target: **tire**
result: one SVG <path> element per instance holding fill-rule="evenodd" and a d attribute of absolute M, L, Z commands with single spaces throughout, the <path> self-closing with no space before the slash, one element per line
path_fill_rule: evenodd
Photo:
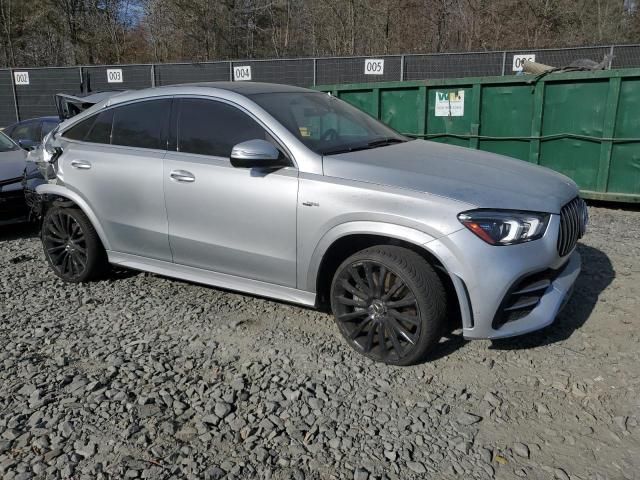
<path fill-rule="evenodd" d="M 46 259 L 54 273 L 64 281 L 72 283 L 86 282 L 97 279 L 107 271 L 108 265 L 106 253 L 97 233 L 86 215 L 80 209 L 57 206 L 53 206 L 46 213 L 43 219 L 41 233 L 41 238 Z"/>
<path fill-rule="evenodd" d="M 398 246 L 376 246 L 360 251 L 346 259 L 337 269 L 331 285 L 331 307 L 341 333 L 351 347 L 360 353 L 376 361 L 394 365 L 411 365 L 421 361 L 440 340 L 446 316 L 446 292 L 438 276 L 426 260 L 415 252 Z"/>

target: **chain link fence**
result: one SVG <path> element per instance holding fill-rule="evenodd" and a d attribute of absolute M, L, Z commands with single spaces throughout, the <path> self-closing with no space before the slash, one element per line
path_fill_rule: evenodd
<path fill-rule="evenodd" d="M 579 59 L 587 59 L 604 63 L 606 68 L 621 68 L 640 67 L 640 44 L 552 49 L 433 54 L 419 54 L 375 56 L 223 61 L 199 63 L 158 64 L 7 69 L 0 69 L 0 127 L 17 121 L 35 117 L 56 114 L 54 94 L 59 93 L 79 94 L 99 91 L 136 89 L 166 85 L 213 81 L 234 81 L 247 80 L 288 84 L 306 87 L 317 85 L 454 78 L 482 76 L 515 75 L 524 58 L 557 67 L 564 67 Z"/>

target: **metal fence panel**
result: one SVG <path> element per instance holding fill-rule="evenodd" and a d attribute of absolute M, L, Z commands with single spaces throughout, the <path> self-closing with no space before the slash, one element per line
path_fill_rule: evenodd
<path fill-rule="evenodd" d="M 640 45 L 630 45 L 628 46 L 615 46 L 613 51 L 614 55 L 612 63 L 612 68 L 627 68 L 640 67 Z"/>
<path fill-rule="evenodd" d="M 366 57 L 330 58 L 321 58 L 317 59 L 317 65 L 316 84 L 355 83 L 391 81 L 397 81 L 401 79 L 402 56 L 372 56 Z M 382 75 L 374 74 L 365 74 L 365 59 L 384 59 L 384 67 Z"/>
<path fill-rule="evenodd" d="M 11 76 L 11 71 L 7 69 L 0 70 L 0 127 L 5 127 L 17 121 L 13 93 L 13 86 Z"/>
<path fill-rule="evenodd" d="M 152 69 L 151 65 L 126 65 L 122 66 L 97 66 L 83 67 L 84 92 L 94 92 L 114 90 L 123 90 L 147 88 L 152 86 Z"/>
<path fill-rule="evenodd" d="M 57 114 L 54 97 L 58 93 L 64 93 L 77 94 L 80 90 L 80 71 L 78 67 L 66 67 L 62 68 L 48 68 L 18 69 L 13 71 L 29 72 L 29 85 L 15 85 L 20 120 Z"/>
<path fill-rule="evenodd" d="M 503 58 L 503 52 L 480 52 L 476 53 L 411 55 L 405 56 L 405 80 L 441 79 L 446 78 L 456 78 L 470 76 L 493 76 L 502 74 Z"/>
<path fill-rule="evenodd" d="M 277 59 L 271 60 L 233 61 L 233 67 L 247 66 L 251 66 L 251 80 L 254 81 L 286 84 L 307 87 L 312 86 L 314 77 L 313 67 L 313 59 Z"/>
<path fill-rule="evenodd" d="M 155 82 L 156 86 L 198 82 L 227 81 L 230 79 L 230 62 L 214 62 L 210 63 L 182 64 L 175 64 L 155 65 Z"/>
<path fill-rule="evenodd" d="M 601 47 L 589 47 L 581 48 L 559 49 L 530 50 L 512 51 L 507 51 L 505 75 L 516 74 L 513 70 L 513 56 L 519 54 L 535 54 L 535 62 L 559 68 L 569 66 L 572 62 L 582 59 L 587 59 L 600 62 L 610 53 L 611 48 L 606 46 Z"/>

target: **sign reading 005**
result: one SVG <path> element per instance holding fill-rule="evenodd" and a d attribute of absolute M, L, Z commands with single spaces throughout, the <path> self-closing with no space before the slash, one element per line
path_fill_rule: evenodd
<path fill-rule="evenodd" d="M 384 75 L 384 59 L 365 59 L 365 64 L 364 75 Z"/>

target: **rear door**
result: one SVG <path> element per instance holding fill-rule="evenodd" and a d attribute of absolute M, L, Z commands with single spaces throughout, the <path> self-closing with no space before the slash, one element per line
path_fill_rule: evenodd
<path fill-rule="evenodd" d="M 296 216 L 298 185 L 298 170 L 292 166 L 273 171 L 232 167 L 230 160 L 231 149 L 236 144 L 246 140 L 261 139 L 276 142 L 262 125 L 246 112 L 234 105 L 217 100 L 200 98 L 184 98 L 175 100 L 174 106 L 176 131 L 175 151 L 169 151 L 165 160 L 164 181 L 165 195 L 169 225 L 169 237 L 175 263 L 291 287 L 296 287 Z"/>
<path fill-rule="evenodd" d="M 60 173 L 65 184 L 84 198 L 97 216 L 114 251 L 171 262 L 171 255 L 168 242 L 168 230 L 163 191 L 163 161 L 166 151 L 166 139 L 171 99 L 152 99 L 114 107 L 81 122 L 62 135 L 69 141 L 61 158 Z"/>

